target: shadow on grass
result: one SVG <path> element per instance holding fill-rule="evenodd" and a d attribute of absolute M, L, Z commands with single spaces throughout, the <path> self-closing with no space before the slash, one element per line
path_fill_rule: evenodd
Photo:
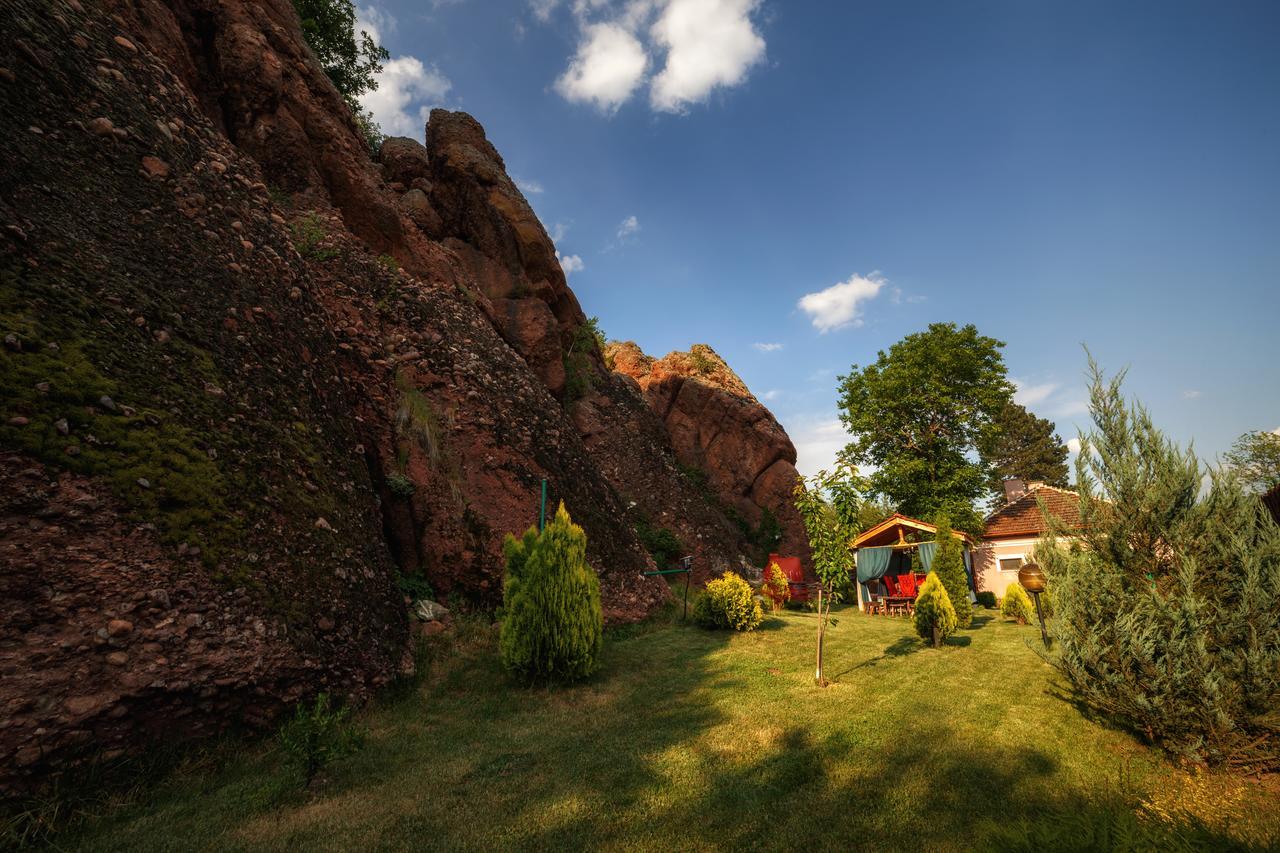
<path fill-rule="evenodd" d="M 892 738 L 863 742 L 857 730 L 816 729 L 790 719 L 752 733 L 749 749 L 732 734 L 706 736 L 727 722 L 725 696 L 750 696 L 750 671 L 727 664 L 721 652 L 732 642 L 752 643 L 751 637 L 675 626 L 667 632 L 606 646 L 604 670 L 583 685 L 552 690 L 511 688 L 488 641 L 437 653 L 419 690 L 379 709 L 377 738 L 336 770 L 317 807 L 272 809 L 234 789 L 265 772 L 266 760 L 239 769 L 238 774 L 203 779 L 188 787 L 94 828 L 91 849 L 147 849 L 156 832 L 173 832 L 195 847 L 411 849 L 425 845 L 456 849 L 842 849 L 877 850 L 1232 849 L 1232 842 L 1198 826 L 1155 826 L 1136 821 L 1132 791 L 1100 791 L 1090 799 L 1064 792 L 1056 758 L 1032 743 L 1016 750 L 974 749 L 940 720 L 917 720 Z M 914 636 L 903 636 L 865 663 L 914 654 L 924 647 Z"/>
<path fill-rule="evenodd" d="M 890 658 L 896 658 L 916 653 L 924 648 L 923 642 L 917 637 L 910 635 L 904 635 L 884 649 L 880 654 L 852 666 L 834 675 L 831 680 L 837 681 L 843 676 L 861 669 L 875 666 L 881 661 Z"/>

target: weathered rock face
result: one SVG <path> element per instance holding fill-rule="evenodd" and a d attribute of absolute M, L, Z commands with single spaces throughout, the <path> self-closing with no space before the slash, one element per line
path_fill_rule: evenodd
<path fill-rule="evenodd" d="M 710 486 L 722 502 L 738 511 L 751 525 L 758 525 L 766 508 L 777 518 L 783 535 L 777 546 L 782 553 L 801 555 L 807 567 L 809 553 L 801 519 L 795 509 L 792 494 L 797 478 L 795 448 L 784 429 L 731 369 L 711 348 L 698 343 L 687 352 L 674 352 L 657 361 L 642 352 L 633 342 L 608 347 L 616 371 L 636 381 L 652 411 L 662 420 L 679 463 L 705 472 Z"/>
<path fill-rule="evenodd" d="M 633 378 L 609 371 L 595 344 L 582 348 L 583 316 L 546 234 L 473 118 L 434 111 L 425 144 L 392 138 L 371 158 L 338 95 L 306 47 L 289 0 L 9 0 L 0 46 L 0 386 L 0 715 L 0 790 L 18 789 L 90 752 L 138 750 L 152 739 L 206 735 L 237 721 L 266 726 L 288 704 L 321 688 L 359 699 L 408 665 L 406 608 L 395 575 L 423 576 L 437 593 L 487 608 L 501 601 L 502 537 L 535 523 L 542 479 L 586 531 L 608 621 L 639 619 L 668 597 L 636 532 L 644 526 L 669 528 L 705 575 L 755 557 L 747 528 L 787 485 L 786 464 L 760 471 L 702 438 L 694 422 L 678 429 Z M 752 461 L 789 444 L 755 408 L 709 396 L 738 452 Z"/>

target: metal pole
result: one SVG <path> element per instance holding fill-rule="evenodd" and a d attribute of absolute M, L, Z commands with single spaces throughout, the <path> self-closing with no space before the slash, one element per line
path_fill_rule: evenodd
<path fill-rule="evenodd" d="M 1040 602 L 1040 593 L 1036 591 L 1033 595 L 1042 635 L 1042 642 L 1047 650 L 1050 646 L 1050 641 L 1047 635 L 1045 624 Z"/>
<path fill-rule="evenodd" d="M 542 478 L 541 483 L 541 496 L 539 522 L 539 532 L 545 529 L 545 516 L 546 502 L 547 482 L 546 478 Z"/>
<path fill-rule="evenodd" d="M 682 622 L 687 621 L 687 601 L 691 572 L 691 568 L 686 567 L 686 580 L 684 592 L 684 604 Z"/>

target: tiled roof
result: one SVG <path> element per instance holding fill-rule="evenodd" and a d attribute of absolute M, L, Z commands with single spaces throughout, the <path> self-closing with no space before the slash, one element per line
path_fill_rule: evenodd
<path fill-rule="evenodd" d="M 1047 530 L 1046 520 L 1039 507 L 1038 499 L 1043 500 L 1049 513 L 1072 527 L 1079 527 L 1079 496 L 1074 492 L 1044 485 L 1033 487 L 1024 495 L 991 514 L 986 520 L 984 538 L 998 538 L 1014 536 L 1039 536 Z"/>

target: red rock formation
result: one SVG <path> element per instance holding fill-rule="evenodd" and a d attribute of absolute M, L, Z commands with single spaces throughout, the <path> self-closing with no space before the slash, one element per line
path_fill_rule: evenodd
<path fill-rule="evenodd" d="M 706 473 L 709 484 L 722 502 L 738 511 L 750 524 L 758 526 L 765 508 L 774 514 L 781 526 L 783 535 L 778 547 L 782 553 L 799 555 L 807 567 L 809 553 L 801 519 L 795 509 L 792 494 L 797 476 L 795 447 L 772 413 L 752 395 L 744 383 L 711 348 L 698 343 L 687 352 L 673 352 L 658 361 L 646 355 L 632 342 L 610 345 L 615 370 L 636 381 L 652 411 L 662 419 L 679 462 Z"/>
<path fill-rule="evenodd" d="M 14 0 L 7 5 L 0 51 L 0 291 L 0 558 L 9 569 L 0 576 L 0 788 L 20 787 L 88 752 L 138 750 L 152 738 L 210 734 L 237 720 L 263 726 L 296 698 L 324 688 L 359 699 L 406 665 L 406 613 L 395 575 L 423 575 L 436 591 L 489 607 L 500 601 L 503 537 L 535 522 L 542 479 L 586 530 L 609 621 L 640 619 L 668 596 L 665 585 L 640 573 L 654 564 L 635 533 L 646 525 L 671 529 L 705 574 L 757 556 L 726 505 L 753 522 L 770 506 L 791 532 L 782 494 L 795 452 L 766 410 L 724 389 L 688 380 L 659 414 L 634 379 L 608 371 L 595 345 L 581 347 L 583 314 L 557 262 L 553 245 L 473 118 L 434 111 L 423 144 L 393 138 L 372 158 L 338 95 L 308 50 L 289 0 Z M 681 460 L 708 471 L 714 496 L 688 477 Z M 702 428 L 714 415 L 724 437 L 704 440 Z M 572 358 L 577 390 L 566 387 L 565 358 Z"/>

